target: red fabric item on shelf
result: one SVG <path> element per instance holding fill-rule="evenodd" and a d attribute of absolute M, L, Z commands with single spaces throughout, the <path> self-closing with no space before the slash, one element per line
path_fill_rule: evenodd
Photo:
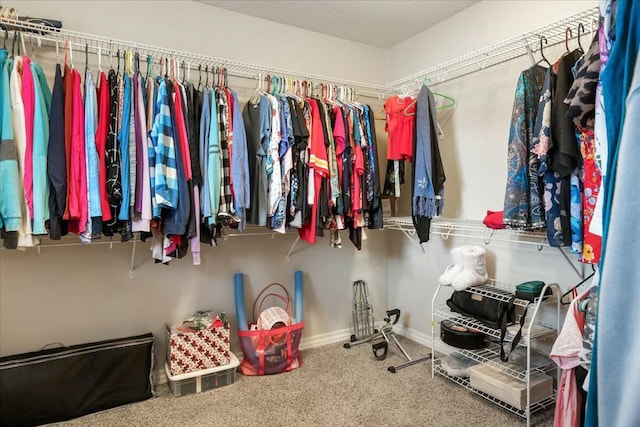
<path fill-rule="evenodd" d="M 490 228 L 495 229 L 504 229 L 505 227 L 503 220 L 503 211 L 493 211 L 487 210 L 487 214 L 483 221 L 483 224 Z"/>

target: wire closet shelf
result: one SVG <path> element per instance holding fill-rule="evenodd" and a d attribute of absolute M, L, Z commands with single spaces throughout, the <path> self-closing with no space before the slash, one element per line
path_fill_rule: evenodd
<path fill-rule="evenodd" d="M 197 66 L 201 65 L 203 70 L 206 65 L 213 70 L 216 66 L 226 69 L 229 76 L 251 79 L 256 79 L 267 75 L 285 77 L 318 83 L 324 83 L 352 88 L 356 95 L 380 98 L 390 90 L 387 86 L 311 73 L 248 63 L 156 46 L 65 29 L 57 29 L 47 26 L 19 20 L 0 18 L 0 27 L 3 31 L 5 40 L 8 35 L 17 32 L 30 39 L 30 43 L 37 42 L 39 46 L 45 41 L 54 43 L 53 47 L 62 50 L 67 41 L 72 50 L 84 53 L 86 47 L 96 54 L 99 50 L 106 55 L 116 55 L 118 49 L 122 55 L 127 50 L 137 52 L 141 58 L 152 57 L 155 65 L 159 64 L 161 59 L 166 58 L 175 60 L 185 64 L 191 70 L 197 71 Z"/>
<path fill-rule="evenodd" d="M 438 218 L 433 219 L 431 225 L 431 233 L 440 236 L 445 240 L 451 237 L 464 237 L 482 239 L 486 245 L 493 241 L 509 242 L 536 246 L 539 250 L 549 245 L 545 231 L 528 231 L 512 229 L 493 229 L 486 227 L 480 220 L 445 218 Z M 399 230 L 411 234 L 415 232 L 412 217 L 391 217 L 383 219 L 385 228 L 393 230 Z"/>
<path fill-rule="evenodd" d="M 577 28 L 579 24 L 583 25 L 587 34 L 591 34 L 599 17 L 599 7 L 594 7 L 520 35 L 519 35 L 456 58 L 393 81 L 388 84 L 390 90 L 397 91 L 405 85 L 423 81 L 432 85 L 455 79 L 526 55 L 531 55 L 540 50 L 540 36 L 546 37 L 547 43 L 546 48 L 560 43 L 564 43 L 566 39 L 566 27 L 573 29 L 568 40 L 578 37 Z"/>
<path fill-rule="evenodd" d="M 437 65 L 382 85 L 274 67 L 270 67 L 198 54 L 64 29 L 55 29 L 43 25 L 3 18 L 0 18 L 1 29 L 12 31 L 21 31 L 23 35 L 37 40 L 58 43 L 68 41 L 74 50 L 83 51 L 86 45 L 95 52 L 99 46 L 103 52 L 113 54 L 118 50 L 134 50 L 142 56 L 151 55 L 157 64 L 162 57 L 174 58 L 194 67 L 198 65 L 220 66 L 226 68 L 229 75 L 243 78 L 256 79 L 259 74 L 269 74 L 351 87 L 357 95 L 380 98 L 387 94 L 400 90 L 402 86 L 420 81 L 428 82 L 433 85 L 457 78 L 527 55 L 532 55 L 540 49 L 540 37 L 545 36 L 549 47 L 566 41 L 565 31 L 567 27 L 574 29 L 581 23 L 588 32 L 593 30 L 599 16 L 599 7 L 593 7 L 552 23 Z M 577 38 L 577 31 L 573 31 L 569 39 Z"/>

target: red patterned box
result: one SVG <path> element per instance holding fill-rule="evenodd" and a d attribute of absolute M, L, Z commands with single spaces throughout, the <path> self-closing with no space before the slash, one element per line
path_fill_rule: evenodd
<path fill-rule="evenodd" d="M 167 361 L 172 375 L 179 375 L 199 370 L 208 369 L 228 364 L 230 360 L 229 326 L 218 319 L 207 328 L 197 329 L 184 328 L 183 325 L 167 326 Z"/>

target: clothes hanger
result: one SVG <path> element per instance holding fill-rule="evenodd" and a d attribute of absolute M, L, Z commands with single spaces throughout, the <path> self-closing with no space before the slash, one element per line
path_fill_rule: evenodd
<path fill-rule="evenodd" d="M 215 66 L 216 67 L 211 67 L 212 81 L 212 86 L 217 89 L 219 89 L 220 85 L 219 72 L 219 67 Z"/>
<path fill-rule="evenodd" d="M 89 57 L 89 49 L 88 44 L 85 44 L 85 68 L 84 72 L 85 80 L 86 83 L 87 76 L 89 69 L 88 65 Z"/>
<path fill-rule="evenodd" d="M 152 72 L 152 63 L 153 59 L 151 55 L 147 55 L 147 74 L 146 72 L 147 78 L 151 78 Z"/>
<path fill-rule="evenodd" d="M 585 33 L 585 29 L 583 24 L 581 23 L 578 24 L 577 35 L 577 40 L 579 47 L 580 50 L 584 52 L 584 50 L 581 44 L 581 40 L 580 39 L 581 35 Z"/>
<path fill-rule="evenodd" d="M 103 72 L 101 64 L 102 50 L 102 46 L 100 45 L 98 45 L 97 50 L 98 69 L 100 75 Z"/>
<path fill-rule="evenodd" d="M 67 38 L 66 45 L 67 50 L 68 48 L 68 52 L 69 62 L 71 69 L 75 69 L 75 66 L 73 62 L 73 47 L 71 43 Z"/>
<path fill-rule="evenodd" d="M 444 104 L 436 107 L 436 110 L 443 110 L 445 109 L 454 107 L 456 105 L 456 101 L 455 98 L 439 93 L 433 93 L 434 96 L 438 96 L 445 99 L 449 101 L 449 103 L 448 104 Z"/>
<path fill-rule="evenodd" d="M 567 54 L 569 52 L 570 52 L 568 44 L 569 38 L 572 38 L 572 31 L 570 27 L 567 27 L 565 31 L 565 45 Z"/>
<path fill-rule="evenodd" d="M 263 93 L 261 89 L 262 84 L 263 82 L 262 75 L 263 74 L 259 73 L 256 76 L 256 86 L 249 100 L 249 103 L 254 105 L 258 103 L 258 101 L 262 95 Z"/>
<path fill-rule="evenodd" d="M 117 75 L 121 75 L 120 72 L 120 54 L 120 50 L 118 49 L 116 53 L 117 61 Z"/>
<path fill-rule="evenodd" d="M 545 56 L 544 54 L 543 47 L 543 43 L 544 41 L 544 45 L 548 45 L 548 41 L 547 41 L 546 37 L 541 35 L 540 38 L 540 52 L 542 59 L 538 62 L 542 62 L 543 61 L 547 63 L 550 68 L 551 66 L 551 64 Z"/>
<path fill-rule="evenodd" d="M 36 50 L 33 43 L 33 36 L 30 36 L 30 37 L 31 57 L 33 62 L 37 62 Z"/>
<path fill-rule="evenodd" d="M 24 55 L 27 55 L 27 52 L 24 41 L 24 36 L 22 31 L 18 32 L 18 33 L 20 41 L 19 48 L 19 55 L 21 51 L 22 53 L 20 54 Z"/>
<path fill-rule="evenodd" d="M 205 75 L 206 79 L 205 83 L 205 87 L 208 87 L 209 85 L 209 81 L 208 66 L 209 65 L 205 66 Z"/>
<path fill-rule="evenodd" d="M 560 300 L 562 305 L 566 305 L 570 304 L 572 299 L 568 301 L 565 301 L 565 298 L 573 293 L 574 289 L 575 290 L 592 278 L 594 277 L 595 273 L 595 265 L 591 265 L 593 271 L 590 275 L 585 278 L 571 288 L 561 296 Z"/>
<path fill-rule="evenodd" d="M 15 48 L 17 40 L 17 31 L 14 31 L 14 37 L 12 43 L 11 57 L 14 58 L 15 58 Z"/>
<path fill-rule="evenodd" d="M 200 63 L 198 66 L 199 79 L 198 84 L 198 89 L 199 91 L 202 86 L 202 66 Z"/>

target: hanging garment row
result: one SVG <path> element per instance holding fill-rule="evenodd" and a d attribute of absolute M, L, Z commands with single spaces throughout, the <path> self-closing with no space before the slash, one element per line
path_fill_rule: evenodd
<path fill-rule="evenodd" d="M 388 136 L 386 177 L 384 187 L 384 195 L 400 198 L 401 186 L 405 182 L 404 161 L 412 162 L 411 190 L 413 223 L 421 244 L 429 240 L 431 219 L 442 214 L 444 207 L 444 185 L 446 178 L 439 150 L 439 139 L 442 134 L 437 118 L 437 109 L 455 106 L 455 99 L 439 94 L 435 94 L 422 82 L 415 97 L 407 94 L 390 96 L 383 106 L 386 116 L 386 129 Z M 435 95 L 450 101 L 440 107 L 436 106 Z"/>
<path fill-rule="evenodd" d="M 258 87 L 243 111 L 249 145 L 249 168 L 253 171 L 251 208 L 248 213 L 248 222 L 266 226 L 283 233 L 286 227 L 298 228 L 301 239 L 314 244 L 317 236 L 323 236 L 323 229 L 330 229 L 330 244 L 335 247 L 341 247 L 339 230 L 348 229 L 350 239 L 357 248 L 361 249 L 364 228 L 382 229 L 382 211 L 378 173 L 377 145 L 372 109 L 367 105 L 336 99 L 330 86 L 322 86 L 321 97 L 308 97 L 290 94 L 271 94 Z"/>
<path fill-rule="evenodd" d="M 578 37 L 578 48 L 570 50 L 568 45 L 571 29 L 567 28 L 566 52 L 553 64 L 548 62 L 542 49 L 544 37 L 540 39 L 542 59 L 549 67 L 536 63 L 519 76 L 512 116 L 508 149 L 508 172 L 503 215 L 504 224 L 512 228 L 529 230 L 546 229 L 550 246 L 566 246 L 585 263 L 598 263 L 600 259 L 601 227 L 593 218 L 599 216 L 597 202 L 602 181 L 604 150 L 596 151 L 596 127 L 604 125 L 597 100 L 599 96 L 599 73 L 606 61 L 606 52 L 602 54 L 598 32 L 594 37 L 587 52 L 583 51 Z M 581 23 L 578 28 L 578 36 L 585 31 Z"/>
<path fill-rule="evenodd" d="M 140 240 L 152 239 L 152 253 L 157 262 L 165 263 L 192 250 L 194 264 L 199 264 L 200 242 L 214 245 L 224 226 L 244 231 L 246 223 L 261 225 L 283 233 L 289 227 L 297 228 L 302 239 L 312 244 L 325 228 L 331 230 L 331 245 L 340 247 L 339 230 L 348 229 L 351 240 L 360 250 L 364 227 L 382 228 L 382 221 L 373 112 L 367 105 L 335 99 L 332 90 L 313 96 L 306 83 L 285 94 L 277 87 L 265 93 L 259 88 L 243 110 L 234 91 L 228 88 L 226 74 L 222 70 L 212 86 L 201 78 L 197 85 L 177 76 L 175 63 L 163 60 L 159 75 L 153 77 L 150 63 L 145 76 L 140 72 L 138 56 L 127 52 L 124 66 L 106 72 L 100 68 L 96 79 L 86 64 L 83 78 L 65 51 L 64 64 L 57 64 L 52 91 L 41 67 L 26 56 L 10 57 L 6 49 L 0 50 L 1 75 L 0 224 L 5 248 L 24 248 L 39 245 L 39 236 L 47 235 L 54 240 L 71 232 L 86 244 L 99 237 L 119 234 L 124 242 L 140 231 Z"/>

